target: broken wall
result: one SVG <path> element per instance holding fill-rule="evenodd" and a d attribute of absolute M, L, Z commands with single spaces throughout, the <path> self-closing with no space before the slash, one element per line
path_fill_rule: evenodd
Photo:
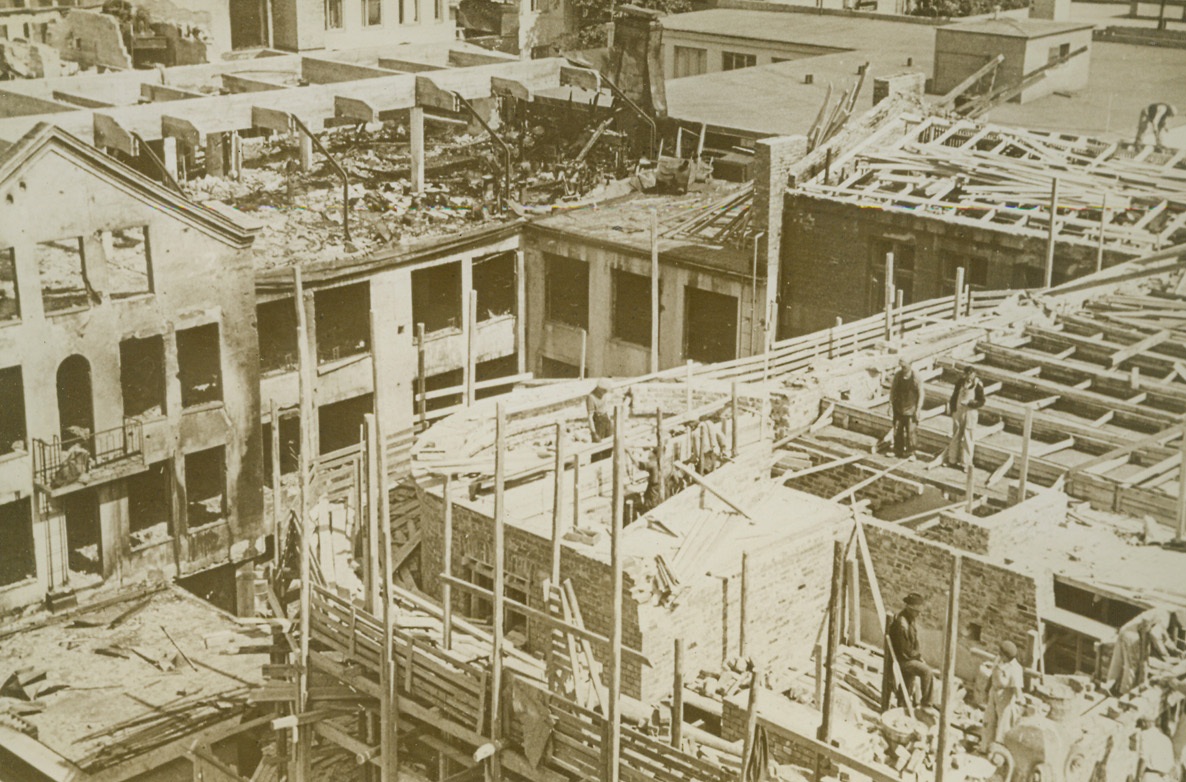
<path fill-rule="evenodd" d="M 125 44 L 118 20 L 114 17 L 95 11 L 72 9 L 58 22 L 50 28 L 50 42 L 60 53 L 63 59 L 76 62 L 83 68 L 101 67 L 119 70 L 131 70 L 133 66 L 131 56 Z"/>

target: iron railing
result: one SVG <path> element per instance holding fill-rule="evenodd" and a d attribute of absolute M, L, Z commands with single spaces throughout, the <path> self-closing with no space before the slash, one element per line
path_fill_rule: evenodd
<path fill-rule="evenodd" d="M 143 424 L 138 420 L 126 419 L 121 426 L 87 435 L 64 440 L 56 436 L 49 442 L 33 437 L 34 478 L 36 484 L 54 489 L 74 482 L 84 473 L 142 454 L 143 442 Z"/>

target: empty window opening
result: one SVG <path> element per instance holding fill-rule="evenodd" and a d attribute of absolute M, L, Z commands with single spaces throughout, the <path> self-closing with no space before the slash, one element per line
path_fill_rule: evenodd
<path fill-rule="evenodd" d="M 613 337 L 628 342 L 647 347 L 651 347 L 651 278 L 614 268 L 613 273 Z"/>
<path fill-rule="evenodd" d="M 152 281 L 150 255 L 147 228 L 142 226 L 101 232 L 101 241 L 107 266 L 108 284 L 113 298 L 123 298 L 152 292 Z"/>
<path fill-rule="evenodd" d="M 425 380 L 425 390 L 429 397 L 426 402 L 426 411 L 430 412 L 444 409 L 462 404 L 463 398 L 463 391 L 462 387 L 464 380 L 463 370 L 459 369 L 428 376 Z M 456 393 L 437 396 L 432 396 L 433 392 L 445 390 L 446 389 L 458 389 Z"/>
<path fill-rule="evenodd" d="M 477 293 L 477 320 L 481 321 L 517 313 L 517 283 L 515 271 L 516 254 L 512 250 L 475 261 L 472 270 L 472 284 Z"/>
<path fill-rule="evenodd" d="M 686 332 L 685 337 L 687 358 L 698 362 L 709 363 L 731 360 L 737 357 L 738 298 L 689 286 L 685 290 Z"/>
<path fill-rule="evenodd" d="M 546 316 L 548 320 L 584 329 L 588 329 L 588 309 L 589 269 L 587 263 L 566 257 L 549 254 L 545 256 L 546 262 L 545 296 L 546 302 Z"/>
<path fill-rule="evenodd" d="M 461 262 L 455 262 L 412 271 L 412 311 L 414 324 L 424 324 L 426 333 L 447 329 L 458 329 L 462 328 L 461 281 Z"/>
<path fill-rule="evenodd" d="M 318 291 L 314 295 L 317 352 L 318 364 L 330 362 L 356 355 L 367 353 L 370 349 L 370 326 L 369 322 L 370 302 L 369 283 L 357 283 Z"/>
<path fill-rule="evenodd" d="M 870 243 L 870 273 L 869 304 L 871 313 L 884 310 L 886 267 L 887 255 L 893 252 L 894 260 L 893 282 L 896 291 L 902 291 L 904 304 L 910 304 L 913 300 L 913 292 L 915 257 L 915 249 L 913 245 L 900 243 L 890 239 L 877 239 Z"/>
<path fill-rule="evenodd" d="M 21 367 L 0 368 L 0 455 L 16 452 L 24 452 L 28 450 L 22 372 Z"/>
<path fill-rule="evenodd" d="M 343 14 L 342 12 L 343 4 L 342 0 L 326 0 L 326 29 L 341 29 L 343 26 Z"/>
<path fill-rule="evenodd" d="M 480 362 L 475 365 L 475 380 L 478 384 L 488 380 L 518 375 L 518 357 L 516 353 L 507 356 Z M 475 398 L 480 399 L 507 393 L 515 388 L 513 383 L 482 388 L 475 388 Z"/>
<path fill-rule="evenodd" d="M 181 384 L 181 395 L 183 408 L 222 401 L 220 341 L 218 324 L 213 323 L 188 329 L 178 330 L 176 335 L 179 377 Z"/>
<path fill-rule="evenodd" d="M 186 522 L 188 528 L 195 529 L 222 521 L 226 516 L 226 473 L 225 450 L 223 446 L 213 448 L 185 455 L 185 480 L 187 513 Z"/>
<path fill-rule="evenodd" d="M 541 377 L 550 378 L 578 378 L 580 375 L 580 368 L 578 365 L 545 356 L 541 356 L 540 361 L 540 373 Z"/>
<path fill-rule="evenodd" d="M 988 262 L 986 258 L 979 256 L 953 255 L 944 259 L 944 292 L 946 296 L 955 292 L 955 287 L 957 272 L 960 268 L 964 268 L 964 284 L 975 290 L 983 290 L 987 288 L 988 282 Z"/>
<path fill-rule="evenodd" d="M 129 477 L 126 482 L 128 498 L 128 516 L 130 543 L 133 549 L 151 545 L 169 540 L 172 534 L 170 526 L 172 511 L 171 479 L 168 461 L 149 465 L 147 471 Z"/>
<path fill-rule="evenodd" d="M 166 410 L 164 351 L 164 340 L 160 335 L 142 339 L 130 338 L 120 342 L 120 366 L 124 413 L 126 418 L 153 418 L 163 416 Z"/>
<path fill-rule="evenodd" d="M 492 590 L 494 582 L 492 564 L 468 555 L 465 559 L 466 574 L 470 582 L 487 590 Z M 510 572 L 504 572 L 504 594 L 507 598 L 527 605 L 530 586 L 528 578 Z M 475 594 L 469 596 L 465 610 L 466 616 L 484 622 L 490 622 L 493 616 L 493 607 L 491 601 Z M 504 623 L 505 633 L 521 633 L 525 638 L 527 630 L 527 616 L 507 606 L 504 610 Z"/>
<path fill-rule="evenodd" d="M 320 447 L 320 453 L 323 455 L 358 445 L 361 441 L 361 428 L 364 423 L 364 415 L 373 411 L 373 394 L 367 394 L 334 403 L 320 406 L 318 410 L 318 420 Z"/>
<path fill-rule="evenodd" d="M 102 548 L 99 505 L 97 494 L 92 488 L 66 494 L 61 501 L 65 522 L 69 569 L 72 573 L 96 575 L 101 575 L 103 571 Z"/>
<path fill-rule="evenodd" d="M 753 67 L 756 65 L 756 54 L 750 54 L 725 51 L 722 57 L 722 67 L 724 71 Z"/>
<path fill-rule="evenodd" d="M 94 293 L 86 276 L 82 237 L 73 237 L 64 239 L 38 243 L 35 249 L 44 310 L 48 313 L 60 312 L 90 305 Z"/>
<path fill-rule="evenodd" d="M 707 50 L 703 48 L 682 46 L 676 45 L 674 49 L 674 78 L 680 78 L 699 75 L 707 73 Z"/>
<path fill-rule="evenodd" d="M 363 0 L 363 26 L 373 26 L 380 25 L 382 21 L 382 15 L 381 0 Z"/>
<path fill-rule="evenodd" d="M 283 372 L 296 370 L 298 362 L 297 320 L 293 297 L 261 303 L 257 307 L 257 324 L 260 352 L 261 373 Z"/>
<path fill-rule="evenodd" d="M 280 415 L 279 434 L 280 466 L 280 473 L 284 475 L 297 472 L 299 467 L 300 447 L 300 415 L 292 415 Z M 272 423 L 263 424 L 264 464 L 264 481 L 270 485 L 272 471 Z"/>
<path fill-rule="evenodd" d="M 0 547 L 0 586 L 5 586 L 19 582 L 32 577 L 36 574 L 36 566 L 32 528 L 31 507 L 29 498 L 0 505 L 0 538 L 5 542 Z"/>
<path fill-rule="evenodd" d="M 5 321 L 16 320 L 20 318 L 19 294 L 17 283 L 15 253 L 12 248 L 0 249 L 0 322 Z"/>
<path fill-rule="evenodd" d="M 64 359 L 57 370 L 56 383 L 60 430 L 59 434 L 64 443 L 76 443 L 81 439 L 86 441 L 90 451 L 90 437 L 95 431 L 93 402 L 90 365 L 85 357 L 75 354 Z"/>

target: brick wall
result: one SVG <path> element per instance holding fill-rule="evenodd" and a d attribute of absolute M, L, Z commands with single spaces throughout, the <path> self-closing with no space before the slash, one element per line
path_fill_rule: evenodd
<path fill-rule="evenodd" d="M 786 485 L 792 488 L 829 499 L 843 492 L 847 489 L 872 476 L 873 470 L 853 464 L 847 464 L 788 481 Z M 858 490 L 855 495 L 857 500 L 869 500 L 870 511 L 877 512 L 883 508 L 895 505 L 917 496 L 917 490 L 913 485 L 888 478 L 881 478 Z M 823 463 L 822 457 L 815 462 Z"/>
<path fill-rule="evenodd" d="M 809 706 L 789 700 L 774 692 L 763 690 L 758 697 L 758 723 L 766 728 L 770 758 L 781 765 L 794 765 L 813 770 L 816 764 L 816 753 L 800 740 L 799 736 L 814 738 L 820 725 L 821 715 L 819 711 Z M 840 720 L 833 720 L 831 739 L 845 751 L 857 757 L 870 758 L 873 753 L 874 735 Z M 744 740 L 749 692 L 744 691 L 723 700 L 722 723 L 722 738 L 731 741 Z"/>
<path fill-rule="evenodd" d="M 893 615 L 901 609 L 905 596 L 914 591 L 928 598 L 918 623 L 924 658 L 937 666 L 942 657 L 942 639 L 951 577 L 954 549 L 946 544 L 925 539 L 913 533 L 876 520 L 868 520 L 864 527 L 885 610 Z M 960 672 L 968 672 L 971 648 L 994 650 L 1001 641 L 1010 640 L 1018 645 L 1023 663 L 1029 664 L 1030 632 L 1038 629 L 1039 602 L 1045 603 L 1045 596 L 1031 576 L 991 562 L 976 554 L 965 553 L 961 573 L 959 620 Z M 872 605 L 867 579 L 863 578 L 861 606 L 867 611 Z"/>
<path fill-rule="evenodd" d="M 1005 508 L 989 516 L 981 517 L 970 515 L 963 511 L 942 512 L 938 524 L 926 530 L 922 535 L 928 539 L 943 543 L 966 552 L 984 555 L 997 561 L 1015 557 L 1017 551 L 1041 531 L 1041 527 L 1064 523 L 1066 516 L 1068 499 L 1066 493 L 1050 490 L 1041 490 L 1029 497 L 1025 502 Z"/>

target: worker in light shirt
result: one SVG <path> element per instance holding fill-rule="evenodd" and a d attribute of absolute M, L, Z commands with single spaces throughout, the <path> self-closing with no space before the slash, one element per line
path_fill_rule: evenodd
<path fill-rule="evenodd" d="M 1010 641 L 1003 641 L 999 647 L 999 653 L 988 682 L 980 749 L 983 754 L 987 754 L 991 744 L 1003 742 L 1005 736 L 1021 717 L 1021 700 L 1024 683 L 1023 668 L 1017 659 L 1018 653 L 1016 645 Z"/>

